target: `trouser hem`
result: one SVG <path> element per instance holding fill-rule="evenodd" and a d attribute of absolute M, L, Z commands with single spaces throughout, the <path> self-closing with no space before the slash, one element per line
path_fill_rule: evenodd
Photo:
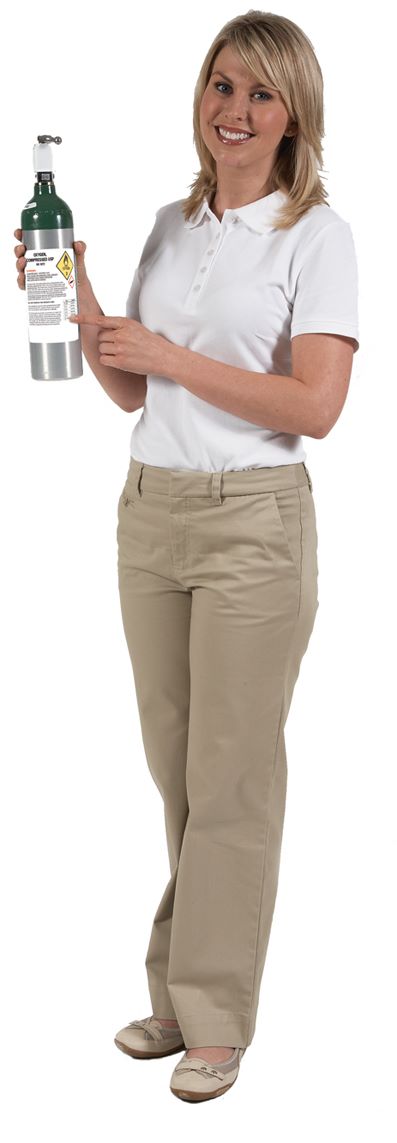
<path fill-rule="evenodd" d="M 194 1016 L 183 1016 L 180 1012 L 177 1017 L 186 1048 L 214 1046 L 247 1047 L 249 1034 L 249 1017 L 238 1014 L 220 1014 L 204 1019 Z"/>

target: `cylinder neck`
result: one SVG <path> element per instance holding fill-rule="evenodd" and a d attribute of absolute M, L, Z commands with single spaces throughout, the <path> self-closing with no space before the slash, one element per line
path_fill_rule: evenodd
<path fill-rule="evenodd" d="M 37 172 L 34 189 L 34 194 L 49 195 L 56 194 L 55 183 L 54 184 L 53 172 L 43 171 L 45 172 Z"/>

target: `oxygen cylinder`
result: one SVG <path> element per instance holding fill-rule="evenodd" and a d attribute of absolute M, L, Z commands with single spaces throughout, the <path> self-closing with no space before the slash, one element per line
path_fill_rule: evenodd
<path fill-rule="evenodd" d="M 28 325 L 31 373 L 33 379 L 42 380 L 74 379 L 83 376 L 80 325 L 68 321 L 69 315 L 78 313 L 78 300 L 76 258 L 74 250 L 73 216 L 70 208 L 56 193 L 51 143 L 61 144 L 62 138 L 39 134 L 33 148 L 33 162 L 35 182 L 33 195 L 21 213 L 22 242 L 26 247 L 25 279 L 28 310 Z"/>

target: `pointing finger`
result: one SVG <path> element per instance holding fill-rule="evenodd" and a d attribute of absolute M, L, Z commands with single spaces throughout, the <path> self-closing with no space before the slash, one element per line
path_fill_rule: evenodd
<path fill-rule="evenodd" d="M 125 318 L 119 317 L 112 317 L 105 315 L 86 314 L 74 314 L 69 316 L 68 320 L 81 323 L 105 326 L 115 328 L 120 328 L 125 321 Z"/>

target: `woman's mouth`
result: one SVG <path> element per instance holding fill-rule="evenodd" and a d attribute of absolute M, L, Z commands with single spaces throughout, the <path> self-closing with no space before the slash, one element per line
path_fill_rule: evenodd
<path fill-rule="evenodd" d="M 223 143 L 230 146 L 234 146 L 241 145 L 250 141 L 254 136 L 245 132 L 237 132 L 223 128 L 221 133 L 219 126 L 215 126 L 215 129 L 218 139 Z"/>

